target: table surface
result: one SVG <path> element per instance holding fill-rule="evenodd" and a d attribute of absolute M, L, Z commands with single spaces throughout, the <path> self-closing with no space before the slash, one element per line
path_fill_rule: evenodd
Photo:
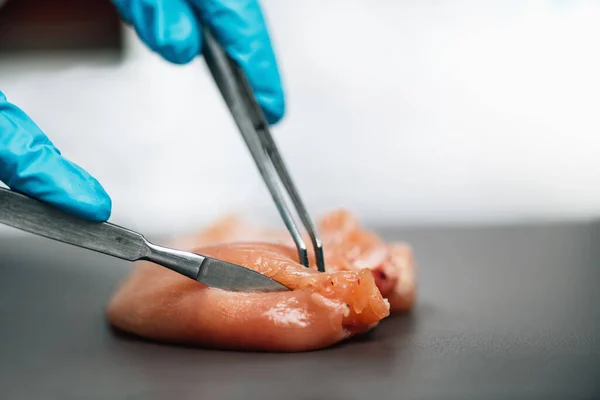
<path fill-rule="evenodd" d="M 388 318 L 369 336 L 320 351 L 297 354 L 238 353 L 163 345 L 117 334 L 106 323 L 103 310 L 117 283 L 127 274 L 131 265 L 97 254 L 35 237 L 0 238 L 0 398 L 5 399 L 272 399 L 411 399 L 600 398 L 600 225 L 589 223 L 555 225 L 490 227 L 486 228 L 398 229 L 382 232 L 387 238 L 406 239 L 415 247 L 420 285 L 418 305 L 412 314 Z"/>

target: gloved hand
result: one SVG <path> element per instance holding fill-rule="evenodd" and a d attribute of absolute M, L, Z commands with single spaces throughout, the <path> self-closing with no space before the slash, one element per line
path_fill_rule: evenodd
<path fill-rule="evenodd" d="M 35 123 L 20 109 L 7 101 L 6 97 L 0 91 L 0 180 L 13 190 L 30 196 L 51 204 L 65 211 L 83 218 L 95 221 L 106 221 L 110 217 L 112 203 L 108 195 L 98 182 L 80 167 L 63 157 Z"/>
<path fill-rule="evenodd" d="M 200 54 L 202 46 L 200 20 L 209 25 L 216 39 L 245 72 L 269 123 L 273 124 L 279 121 L 284 113 L 284 96 L 274 54 L 265 22 L 257 0 L 112 0 L 126 23 L 133 25 L 140 39 L 151 49 L 172 63 L 181 64 L 187 63 Z"/>

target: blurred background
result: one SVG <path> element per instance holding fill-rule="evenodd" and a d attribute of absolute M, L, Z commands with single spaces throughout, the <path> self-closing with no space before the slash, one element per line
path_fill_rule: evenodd
<path fill-rule="evenodd" d="M 273 131 L 307 205 L 314 216 L 339 206 L 351 208 L 370 226 L 506 223 L 518 221 L 594 218 L 600 215 L 600 51 L 600 1 L 517 1 L 263 0 L 287 91 L 287 116 Z M 145 48 L 130 29 L 122 26 L 109 0 L 10 0 L 0 11 L 0 90 L 34 119 L 68 158 L 74 160 L 97 177 L 113 198 L 113 222 L 152 234 L 170 234 L 197 229 L 226 213 L 239 210 L 269 223 L 278 223 L 278 215 L 243 142 L 200 58 L 188 66 L 172 66 Z"/>

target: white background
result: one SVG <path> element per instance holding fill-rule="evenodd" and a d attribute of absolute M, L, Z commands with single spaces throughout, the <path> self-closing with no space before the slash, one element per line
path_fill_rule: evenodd
<path fill-rule="evenodd" d="M 313 215 L 343 205 L 354 210 L 369 224 L 471 223 L 537 219 L 586 218 L 600 214 L 600 2 L 453 1 L 317 0 L 289 1 L 263 0 L 278 54 L 288 96 L 286 120 L 273 130 L 294 177 Z M 16 59 L 0 63 L 0 88 L 11 101 L 25 109 L 67 156 L 94 173 L 113 197 L 113 221 L 150 233 L 173 233 L 197 228 L 226 212 L 240 210 L 276 222 L 277 214 L 244 145 L 200 60 L 186 67 L 171 66 L 146 50 L 129 30 L 127 60 L 119 66 L 61 59 Z"/>

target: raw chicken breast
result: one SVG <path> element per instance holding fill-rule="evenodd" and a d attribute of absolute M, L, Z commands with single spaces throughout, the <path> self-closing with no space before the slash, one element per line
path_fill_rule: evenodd
<path fill-rule="evenodd" d="M 235 217 L 224 218 L 199 234 L 179 239 L 173 246 L 235 263 L 258 271 L 292 288 L 292 292 L 270 293 L 233 293 L 205 286 L 157 265 L 145 263 L 136 269 L 119 288 L 108 306 L 108 318 L 115 327 L 147 338 L 161 341 L 233 349 L 275 351 L 304 351 L 322 348 L 373 328 L 392 311 L 406 311 L 413 307 L 415 296 L 415 279 L 412 252 L 408 245 L 401 243 L 388 245 L 371 232 L 364 230 L 349 212 L 342 210 L 327 214 L 320 222 L 318 228 L 323 243 L 327 273 L 320 273 L 299 264 L 296 249 L 287 232 L 266 230 Z"/>
<path fill-rule="evenodd" d="M 148 263 L 141 265 L 120 287 L 110 302 L 107 313 L 112 325 L 122 330 L 144 337 L 161 341 L 231 349 L 274 351 L 305 351 L 326 347 L 354 335 L 369 330 L 389 314 L 389 306 L 380 293 L 369 269 L 321 273 L 298 264 L 294 259 L 295 249 L 282 245 L 262 243 L 235 243 L 210 246 L 197 249 L 199 253 L 248 267 L 267 275 L 289 287 L 294 291 L 274 293 L 236 293 L 208 287 L 162 267 Z"/>

